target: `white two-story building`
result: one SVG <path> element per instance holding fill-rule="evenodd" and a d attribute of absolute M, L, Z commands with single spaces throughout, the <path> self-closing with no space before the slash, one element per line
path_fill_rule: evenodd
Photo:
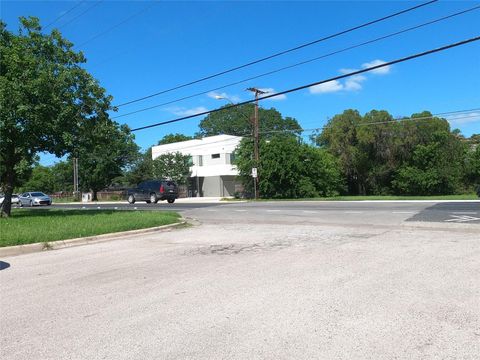
<path fill-rule="evenodd" d="M 238 174 L 237 166 L 233 165 L 234 153 L 242 138 L 237 136 L 225 135 L 219 135 L 186 141 L 155 146 L 152 147 L 152 158 L 154 159 L 162 154 L 179 152 L 185 155 L 191 156 L 191 160 L 190 175 L 188 185 L 188 196 L 215 197 L 223 197 L 234 196 L 236 186 L 240 186 L 239 182 L 236 178 Z"/>

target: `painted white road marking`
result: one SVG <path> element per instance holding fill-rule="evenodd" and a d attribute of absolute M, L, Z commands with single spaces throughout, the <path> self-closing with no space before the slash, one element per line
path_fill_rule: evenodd
<path fill-rule="evenodd" d="M 209 212 L 215 212 L 218 210 L 208 209 L 210 210 L 206 210 Z"/>
<path fill-rule="evenodd" d="M 413 214 L 416 212 L 412 211 L 394 211 L 391 213 L 396 214 Z"/>
<path fill-rule="evenodd" d="M 452 214 L 472 214 L 474 215 L 478 213 L 476 212 L 466 211 L 464 212 L 452 212 Z"/>
<path fill-rule="evenodd" d="M 459 222 L 457 223 L 464 222 L 480 220 L 480 218 L 476 217 L 469 216 L 465 215 L 449 215 L 454 218 L 445 220 L 443 221 L 448 222 Z"/>
<path fill-rule="evenodd" d="M 306 213 L 310 213 L 315 214 L 318 212 L 316 211 L 309 211 L 305 210 L 302 212 Z"/>
<path fill-rule="evenodd" d="M 245 212 L 248 210 L 237 210 L 239 209 L 235 210 L 237 212 Z"/>
<path fill-rule="evenodd" d="M 361 214 L 364 212 L 362 211 L 346 211 L 343 213 L 350 214 Z"/>
<path fill-rule="evenodd" d="M 265 210 L 268 212 L 279 212 L 282 210 Z"/>

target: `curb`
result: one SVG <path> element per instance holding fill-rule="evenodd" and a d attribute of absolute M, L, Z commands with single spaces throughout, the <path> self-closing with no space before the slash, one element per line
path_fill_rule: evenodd
<path fill-rule="evenodd" d="M 50 250 L 54 250 L 97 243 L 102 242 L 119 239 L 132 235 L 145 234 L 161 231 L 183 225 L 188 222 L 184 219 L 183 221 L 171 224 L 149 228 L 132 230 L 120 232 L 104 234 L 87 237 L 70 239 L 48 242 L 36 243 L 4 247 L 0 248 L 0 257 L 14 256 Z"/>

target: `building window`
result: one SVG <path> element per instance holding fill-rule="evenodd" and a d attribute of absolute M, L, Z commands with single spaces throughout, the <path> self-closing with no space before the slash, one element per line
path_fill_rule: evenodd
<path fill-rule="evenodd" d="M 220 158 L 220 154 L 219 153 L 217 154 L 212 154 L 211 157 L 212 159 L 216 159 Z"/>
<path fill-rule="evenodd" d="M 200 155 L 198 157 L 198 166 L 203 166 L 203 157 L 204 156 Z"/>

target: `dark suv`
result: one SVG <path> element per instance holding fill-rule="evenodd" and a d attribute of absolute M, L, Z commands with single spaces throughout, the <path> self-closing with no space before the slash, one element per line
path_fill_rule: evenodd
<path fill-rule="evenodd" d="M 174 203 L 175 199 L 178 198 L 178 188 L 176 184 L 172 181 L 166 180 L 148 180 L 150 181 L 145 181 L 139 184 L 136 188 L 127 190 L 127 198 L 128 202 L 132 204 L 138 201 L 146 201 L 146 203 L 156 203 L 161 200 L 166 200 L 170 203 Z"/>

